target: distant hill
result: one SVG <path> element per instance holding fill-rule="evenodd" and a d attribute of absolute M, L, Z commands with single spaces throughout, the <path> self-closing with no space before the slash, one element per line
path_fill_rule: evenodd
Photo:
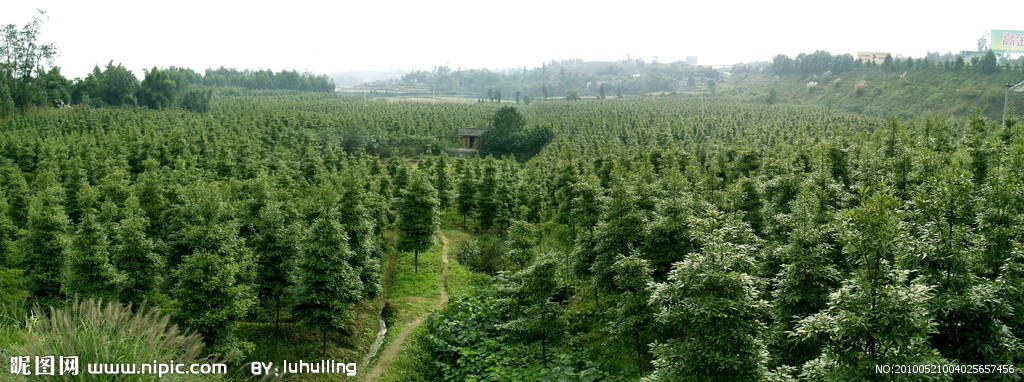
<path fill-rule="evenodd" d="M 884 66 L 866 65 L 850 68 L 842 73 L 832 73 L 828 70 L 815 73 L 780 73 L 769 64 L 763 67 L 736 70 L 726 79 L 733 93 L 754 102 L 796 104 L 811 104 L 844 109 L 855 112 L 881 116 L 917 117 L 942 115 L 951 116 L 965 116 L 980 108 L 982 114 L 992 120 L 1002 119 L 1004 99 L 1004 85 L 1008 82 L 1016 84 L 1024 80 L 1024 64 L 999 64 L 991 73 L 982 73 L 977 62 L 964 64 L 959 68 L 953 63 L 927 63 L 917 60 L 916 64 L 897 61 Z M 1024 93 L 1010 91 L 1010 105 L 1020 114 L 1024 109 Z"/>
<path fill-rule="evenodd" d="M 327 75 L 333 79 L 336 85 L 341 86 L 350 86 L 364 83 L 397 79 L 410 72 L 408 71 L 345 71 L 341 72 L 334 72 Z"/>
<path fill-rule="evenodd" d="M 691 65 L 681 62 L 661 63 L 657 62 L 647 63 L 642 60 L 604 61 L 584 61 L 580 59 L 545 62 L 540 67 L 529 69 L 524 68 L 493 71 L 486 69 L 467 69 L 438 66 L 428 71 L 424 70 L 414 71 L 395 79 L 378 81 L 365 84 L 365 88 L 378 94 L 430 95 L 462 96 L 466 98 L 493 101 L 500 100 L 561 98 L 572 92 L 582 97 L 619 96 L 631 96 L 662 93 L 695 91 L 720 79 L 722 73 L 709 67 Z M 336 78 L 335 83 L 344 84 Z"/>

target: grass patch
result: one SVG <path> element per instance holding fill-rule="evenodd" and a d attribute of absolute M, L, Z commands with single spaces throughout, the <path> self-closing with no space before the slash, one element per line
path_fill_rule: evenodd
<path fill-rule="evenodd" d="M 421 374 L 426 366 L 432 363 L 428 349 L 426 345 L 426 326 L 425 325 L 415 328 L 406 342 L 405 349 L 392 363 L 390 367 L 384 372 L 381 378 L 381 382 L 417 382 L 426 380 Z"/>
<path fill-rule="evenodd" d="M 457 230 L 462 231 L 472 231 L 477 224 L 476 219 L 470 216 L 465 217 L 457 212 L 456 208 L 454 206 L 450 208 L 442 210 L 440 217 L 440 229 L 445 232 Z"/>
<path fill-rule="evenodd" d="M 439 241 L 428 250 L 419 254 L 419 262 L 418 271 L 414 270 L 414 253 L 401 253 L 397 255 L 392 285 L 390 291 L 389 299 L 395 299 L 409 297 L 428 298 L 432 299 L 437 298 L 439 291 L 438 277 L 442 268 L 441 257 L 441 245 Z"/>
<path fill-rule="evenodd" d="M 448 238 L 450 247 L 449 254 L 448 288 L 450 296 L 454 298 L 465 293 L 475 286 L 488 284 L 491 278 L 485 274 L 474 272 L 467 267 L 458 262 L 455 251 L 471 236 L 465 232 L 454 230 L 447 230 L 442 232 Z"/>

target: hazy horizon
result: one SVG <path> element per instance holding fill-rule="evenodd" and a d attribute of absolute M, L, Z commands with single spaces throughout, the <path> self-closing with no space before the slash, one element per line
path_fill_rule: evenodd
<path fill-rule="evenodd" d="M 777 54 L 794 55 L 822 50 L 838 54 L 878 50 L 904 56 L 923 57 L 928 51 L 942 53 L 976 49 L 977 40 L 993 29 L 1024 29 L 1014 12 L 1000 12 L 1014 4 L 1005 0 L 977 7 L 920 10 L 918 5 L 866 0 L 849 9 L 824 9 L 819 2 L 801 1 L 774 3 L 739 1 L 720 7 L 709 5 L 668 5 L 651 0 L 607 5 L 576 1 L 562 2 L 523 1 L 483 7 L 478 2 L 451 0 L 430 3 L 398 1 L 386 3 L 327 4 L 299 0 L 276 7 L 239 3 L 185 1 L 161 7 L 127 1 L 86 1 L 44 0 L 5 5 L 0 24 L 25 25 L 39 9 L 47 11 L 40 41 L 56 44 L 61 52 L 54 62 L 68 78 L 84 77 L 94 66 L 114 61 L 138 73 L 149 67 L 185 66 L 200 71 L 223 66 L 244 69 L 296 70 L 324 74 L 352 71 L 390 71 L 427 70 L 444 64 L 454 69 L 491 69 L 532 68 L 553 60 L 619 61 L 628 58 L 673 62 L 697 55 L 700 65 L 722 65 L 769 60 Z"/>

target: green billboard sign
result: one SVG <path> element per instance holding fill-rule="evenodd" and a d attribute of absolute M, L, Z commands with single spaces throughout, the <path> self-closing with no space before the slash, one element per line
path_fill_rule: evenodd
<path fill-rule="evenodd" d="M 990 47 L 995 52 L 1020 52 L 1024 53 L 1024 31 L 1018 30 L 992 30 L 992 33 Z"/>

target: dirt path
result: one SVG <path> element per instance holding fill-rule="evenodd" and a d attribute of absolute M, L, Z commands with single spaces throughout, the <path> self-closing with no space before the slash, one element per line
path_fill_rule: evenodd
<path fill-rule="evenodd" d="M 417 317 L 403 327 L 399 333 L 391 340 L 383 350 L 375 363 L 373 369 L 365 376 L 364 381 L 378 381 L 382 376 L 383 372 L 404 348 L 405 342 L 412 331 L 424 323 L 429 313 L 429 312 Z M 440 292 L 437 304 L 435 310 L 443 308 L 449 301 L 447 278 L 449 259 L 448 255 L 449 251 L 449 246 L 447 238 L 440 231 L 438 234 L 442 244 L 442 267 L 439 279 L 440 287 Z"/>

